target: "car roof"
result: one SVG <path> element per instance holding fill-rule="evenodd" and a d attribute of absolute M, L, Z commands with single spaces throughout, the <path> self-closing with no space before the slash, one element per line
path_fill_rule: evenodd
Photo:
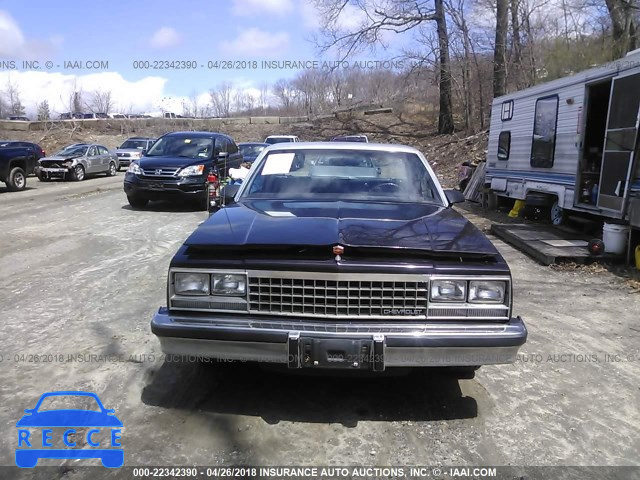
<path fill-rule="evenodd" d="M 151 137 L 130 137 L 125 140 L 155 140 L 155 138 Z"/>
<path fill-rule="evenodd" d="M 279 134 L 273 134 L 275 135 L 270 135 L 265 138 L 297 138 L 297 135 Z"/>
<path fill-rule="evenodd" d="M 239 146 L 248 146 L 246 145 L 253 146 L 269 146 L 271 145 L 263 142 L 242 142 L 237 144 Z"/>
<path fill-rule="evenodd" d="M 187 136 L 196 137 L 209 138 L 217 136 L 221 136 L 228 137 L 227 135 L 217 132 L 190 131 L 178 131 L 174 132 L 169 132 L 163 136 Z"/>
<path fill-rule="evenodd" d="M 405 145 L 399 144 L 367 143 L 361 142 L 293 142 L 291 143 L 281 143 L 268 146 L 269 151 L 280 150 L 288 150 L 292 151 L 299 150 L 314 150 L 312 149 L 339 150 L 370 151 L 402 152 L 407 153 L 421 154 L 416 148 Z"/>

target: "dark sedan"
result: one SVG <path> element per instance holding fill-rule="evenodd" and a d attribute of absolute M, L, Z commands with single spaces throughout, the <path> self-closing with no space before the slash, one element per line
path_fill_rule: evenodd
<path fill-rule="evenodd" d="M 244 143 L 239 143 L 238 147 L 243 156 L 243 162 L 253 163 L 261 152 L 270 145 L 266 143 L 252 143 L 246 142 Z"/>
<path fill-rule="evenodd" d="M 208 176 L 213 173 L 220 178 L 226 178 L 229 168 L 238 168 L 242 161 L 242 155 L 232 138 L 220 133 L 208 132 L 173 132 L 160 137 L 146 153 L 138 160 L 132 161 L 125 175 L 124 189 L 130 205 L 135 208 L 143 208 L 152 200 L 162 200 L 197 203 L 203 207 L 209 208 Z"/>
<path fill-rule="evenodd" d="M 235 360 L 281 363 L 292 369 L 337 369 L 379 371 L 394 367 L 454 367 L 463 371 L 469 377 L 480 364 L 512 363 L 528 334 L 522 319 L 512 315 L 512 281 L 508 264 L 484 234 L 451 207 L 465 198 L 457 191 L 444 191 L 423 155 L 409 146 L 328 142 L 324 143 L 294 143 L 272 146 L 257 160 L 243 184 L 225 187 L 225 206 L 200 225 L 186 240 L 171 261 L 168 278 L 168 306 L 157 311 L 150 325 L 165 353 Z"/>

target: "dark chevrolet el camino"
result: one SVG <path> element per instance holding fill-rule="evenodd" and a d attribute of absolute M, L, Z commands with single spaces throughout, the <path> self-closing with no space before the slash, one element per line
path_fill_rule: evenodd
<path fill-rule="evenodd" d="M 215 213 L 189 236 L 170 263 L 167 305 L 156 313 L 150 325 L 165 353 L 285 364 L 292 368 L 341 368 L 380 371 L 390 367 L 423 366 L 468 367 L 469 372 L 483 364 L 512 363 L 528 332 L 521 318 L 512 315 L 512 284 L 509 266 L 488 239 L 450 205 L 463 199 L 458 191 L 444 192 L 422 154 L 410 147 L 395 145 L 316 143 L 294 143 L 271 146 L 259 156 L 243 185 L 226 187 L 227 206 Z"/>

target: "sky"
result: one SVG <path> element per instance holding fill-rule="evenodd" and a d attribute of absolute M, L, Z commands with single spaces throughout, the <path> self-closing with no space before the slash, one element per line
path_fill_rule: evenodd
<path fill-rule="evenodd" d="M 201 104 L 209 101 L 209 90 L 222 82 L 231 82 L 236 89 L 257 97 L 261 86 L 297 74 L 294 68 L 263 68 L 263 61 L 304 61 L 333 60 L 320 57 L 312 39 L 320 24 L 319 14 L 310 0 L 205 0 L 105 1 L 0 0 L 0 91 L 5 91 L 8 83 L 17 85 L 28 115 L 35 116 L 36 105 L 46 98 L 55 114 L 69 110 L 69 99 L 75 87 L 85 92 L 110 91 L 116 102 L 115 111 L 126 113 L 153 113 L 161 111 L 180 111 L 183 99 L 196 96 Z M 341 21 L 344 25 L 357 24 L 356 8 L 349 7 Z M 363 54 L 361 60 L 376 59 L 375 55 Z M 173 67 L 159 62 L 174 62 Z"/>

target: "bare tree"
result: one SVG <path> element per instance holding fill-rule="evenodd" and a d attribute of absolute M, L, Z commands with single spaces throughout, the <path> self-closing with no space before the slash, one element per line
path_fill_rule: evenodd
<path fill-rule="evenodd" d="M 51 115 L 49 104 L 47 100 L 44 100 L 38 104 L 37 111 L 37 119 L 40 121 L 46 121 L 50 119 Z"/>
<path fill-rule="evenodd" d="M 18 86 L 14 83 L 13 83 L 9 77 L 7 80 L 6 88 L 4 93 L 7 101 L 8 110 L 10 115 L 25 116 L 25 109 L 22 103 L 20 96 L 20 92 Z"/>
<path fill-rule="evenodd" d="M 229 82 L 222 82 L 215 88 L 210 90 L 210 96 L 212 109 L 215 116 L 220 117 L 229 117 L 231 110 L 231 97 L 232 87 Z"/>
<path fill-rule="evenodd" d="M 347 0 L 313 0 L 322 17 L 321 34 L 325 40 L 317 44 L 323 52 L 335 47 L 339 49 L 342 54 L 343 59 L 360 49 L 384 45 L 384 34 L 388 32 L 403 33 L 435 20 L 438 37 L 440 68 L 440 110 L 438 132 L 443 133 L 451 133 L 454 128 L 451 85 L 446 17 L 442 0 L 418 0 L 396 0 L 384 4 L 384 9 L 376 4 L 363 1 L 351 3 Z M 358 9 L 362 15 L 362 22 L 358 27 L 346 30 L 339 21 L 348 5 Z"/>
<path fill-rule="evenodd" d="M 617 58 L 632 50 L 636 49 L 638 42 L 638 26 L 635 18 L 639 7 L 636 0 L 605 0 L 606 4 L 611 20 L 614 44 L 614 57 Z"/>
<path fill-rule="evenodd" d="M 114 104 L 111 91 L 104 91 L 96 90 L 91 93 L 90 102 L 87 106 L 91 112 L 98 113 L 104 113 L 108 114 L 113 110 Z"/>
<path fill-rule="evenodd" d="M 494 50 L 494 70 L 493 93 L 495 98 L 506 94 L 506 79 L 507 75 L 506 68 L 506 52 L 507 42 L 508 20 L 508 10 L 509 0 L 496 0 L 496 28 Z"/>

